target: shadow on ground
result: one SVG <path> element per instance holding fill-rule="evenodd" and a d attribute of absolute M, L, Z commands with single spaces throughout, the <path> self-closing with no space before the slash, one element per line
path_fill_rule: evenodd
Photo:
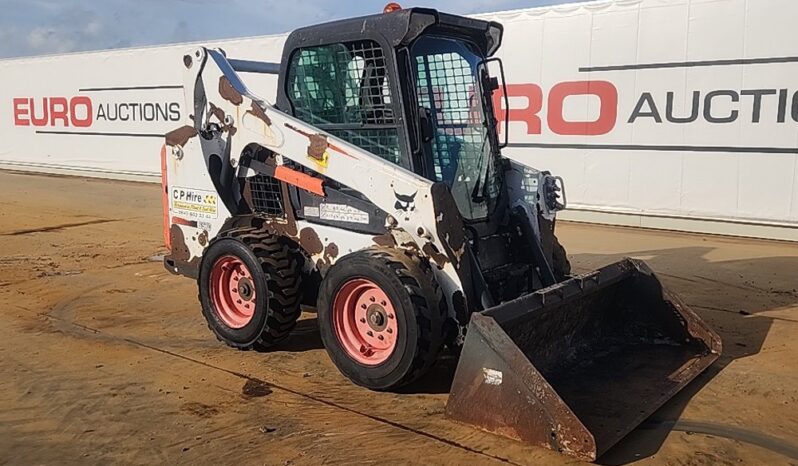
<path fill-rule="evenodd" d="M 764 312 L 798 305 L 798 292 L 788 276 L 790 270 L 798 270 L 798 257 L 772 257 L 709 262 L 704 258 L 714 248 L 690 247 L 661 250 L 638 251 L 630 256 L 644 258 L 668 289 L 678 294 L 723 340 L 723 353 L 717 362 L 676 395 L 639 427 L 599 458 L 598 464 L 622 465 L 654 455 L 660 448 L 668 434 L 679 424 L 678 420 L 689 402 L 705 385 L 735 360 L 759 353 L 773 323 L 774 318 L 758 315 Z M 615 255 L 579 254 L 571 259 L 580 271 L 588 270 L 621 258 Z"/>
<path fill-rule="evenodd" d="M 798 257 L 774 257 L 710 262 L 704 258 L 714 248 L 690 247 L 672 249 L 637 251 L 628 255 L 644 259 L 668 289 L 677 294 L 721 336 L 724 346 L 723 353 L 717 362 L 676 395 L 646 421 L 602 456 L 597 463 L 608 465 L 623 465 L 656 454 L 670 431 L 679 428 L 679 418 L 692 397 L 734 360 L 759 353 L 774 319 L 759 314 L 767 311 L 798 305 L 798 292 L 787 276 L 789 271 L 798 270 Z M 457 364 L 457 355 L 446 350 L 427 376 L 398 391 L 407 394 L 444 394 L 449 392 Z M 324 348 L 319 335 L 317 321 L 315 317 L 301 320 L 289 339 L 280 346 L 279 351 L 308 351 Z M 571 257 L 576 273 L 592 270 L 621 259 L 622 255 L 579 254 Z"/>
<path fill-rule="evenodd" d="M 314 316 L 299 320 L 290 335 L 285 341 L 280 343 L 276 350 L 288 352 L 303 352 L 324 349 L 323 343 L 320 336 L 317 318 Z M 270 352 L 270 349 L 266 349 L 265 352 Z"/>

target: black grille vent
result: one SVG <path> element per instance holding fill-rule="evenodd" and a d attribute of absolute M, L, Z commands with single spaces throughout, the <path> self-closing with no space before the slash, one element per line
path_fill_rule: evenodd
<path fill-rule="evenodd" d="M 283 203 L 280 182 L 270 176 L 264 175 L 258 175 L 248 179 L 251 196 L 253 210 L 258 213 L 276 216 L 280 216 L 284 215 Z"/>

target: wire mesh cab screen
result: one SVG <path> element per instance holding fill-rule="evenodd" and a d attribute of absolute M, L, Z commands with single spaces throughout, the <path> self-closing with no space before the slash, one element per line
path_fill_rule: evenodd
<path fill-rule="evenodd" d="M 394 113 L 394 103 L 386 63 L 386 58 L 380 45 L 371 39 L 298 49 L 292 56 L 287 78 L 287 93 L 293 106 L 296 117 L 395 164 L 402 164 L 399 140 L 399 130 Z"/>
<path fill-rule="evenodd" d="M 435 133 L 431 142 L 436 181 L 442 181 L 449 184 L 462 215 L 467 218 L 476 219 L 486 217 L 489 211 L 489 202 L 498 196 L 498 185 L 488 132 L 487 119 L 481 94 L 478 69 L 483 59 L 462 41 L 433 36 L 425 36 L 416 41 L 411 49 L 414 59 L 418 105 L 429 110 L 431 114 Z M 476 202 L 484 194 L 485 200 Z"/>
<path fill-rule="evenodd" d="M 246 180 L 248 184 L 245 189 L 249 190 L 250 198 L 250 206 L 254 212 L 275 216 L 280 216 L 284 215 L 284 209 L 281 190 L 279 182 L 271 176 L 263 175 L 257 175 Z"/>

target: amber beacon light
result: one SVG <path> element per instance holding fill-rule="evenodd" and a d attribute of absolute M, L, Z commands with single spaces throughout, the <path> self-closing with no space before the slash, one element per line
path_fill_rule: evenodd
<path fill-rule="evenodd" d="M 388 14 L 386 13 L 391 13 L 402 9 L 401 5 L 395 2 L 391 2 L 386 5 L 383 10 L 383 13 Z"/>

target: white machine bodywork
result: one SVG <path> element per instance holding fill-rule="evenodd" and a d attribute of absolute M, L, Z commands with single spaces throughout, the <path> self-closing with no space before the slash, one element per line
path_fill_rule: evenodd
<path fill-rule="evenodd" d="M 388 214 L 386 227 L 398 247 L 412 250 L 430 261 L 437 280 L 447 299 L 450 317 L 455 315 L 452 298 L 464 288 L 456 269 L 467 243 L 462 244 L 459 251 L 453 251 L 454 260 L 445 260 L 445 245 L 449 239 L 440 236 L 435 222 L 446 222 L 443 211 L 436 214 L 432 200 L 431 181 L 278 110 L 248 90 L 221 50 L 199 48 L 184 57 L 186 67 L 184 83 L 186 106 L 184 126 L 168 134 L 163 165 L 169 212 L 167 221 L 171 223 L 173 242 L 176 228 L 185 244 L 186 262 L 198 264 L 206 247 L 228 224 L 233 215 L 221 200 L 209 174 L 209 157 L 213 154 L 229 156 L 229 166 L 222 169 L 235 170 L 236 176 L 251 177 L 258 173 L 252 168 L 241 166 L 239 158 L 246 148 L 254 144 L 275 153 L 277 165 L 298 164 L 362 193 L 375 205 Z M 290 234 L 302 246 L 303 232 L 312 231 L 321 243 L 320 251 L 309 252 L 311 269 L 316 264 L 333 265 L 341 256 L 376 245 L 375 236 L 292 218 L 269 220 Z M 538 215 L 553 222 L 556 212 L 544 200 L 544 187 L 551 175 L 511 161 L 506 173 L 505 186 L 511 207 L 522 206 L 536 235 L 540 235 Z M 413 197 L 414 202 L 397 210 L 398 195 Z M 200 132 L 210 124 L 218 128 L 210 137 Z M 554 186 L 562 192 L 562 179 L 556 178 Z"/>
<path fill-rule="evenodd" d="M 257 173 L 249 168 L 239 167 L 238 157 L 248 145 L 257 144 L 279 155 L 284 163 L 287 159 L 361 192 L 379 208 L 389 213 L 389 229 L 398 245 L 421 250 L 420 245 L 431 244 L 439 251 L 444 251 L 443 244 L 436 231 L 436 219 L 430 193 L 432 182 L 303 122 L 276 109 L 248 90 L 221 51 L 198 48 L 191 54 L 191 66 L 186 69 L 184 86 L 188 110 L 195 108 L 195 89 L 199 77 L 205 85 L 205 104 L 197 107 L 197 112 L 186 111 L 185 126 L 180 130 L 193 135 L 171 145 L 167 135 L 166 177 L 168 181 L 170 217 L 193 213 L 183 207 L 196 207 L 181 200 L 181 190 L 196 199 L 207 199 L 210 204 L 206 212 L 196 212 L 190 220 L 196 220 L 196 226 L 180 225 L 191 260 L 200 258 L 209 238 L 215 238 L 232 214 L 220 200 L 207 169 L 207 146 L 204 151 L 202 145 L 217 145 L 216 153 L 221 154 L 229 144 L 229 168 L 245 170 L 245 176 L 253 176 Z M 296 219 L 295 231 L 300 232 L 306 228 L 312 228 L 322 242 L 324 251 L 329 243 L 335 243 L 341 255 L 374 246 L 372 235 L 360 234 Z M 435 267 L 436 277 L 448 297 L 461 288 L 460 280 L 451 262 L 444 262 Z M 224 129 L 211 140 L 205 140 L 195 129 L 195 121 L 203 126 L 207 122 L 214 122 Z M 309 156 L 309 146 L 314 143 L 311 139 L 319 136 L 325 137 L 327 145 L 321 158 Z M 414 205 L 405 210 L 397 210 L 395 193 L 415 197 Z M 225 77 L 237 96 L 224 95 L 232 89 L 222 90 L 208 83 L 220 83 Z M 331 265 L 336 259 L 321 252 L 312 257 L 314 262 L 321 260 Z"/>

